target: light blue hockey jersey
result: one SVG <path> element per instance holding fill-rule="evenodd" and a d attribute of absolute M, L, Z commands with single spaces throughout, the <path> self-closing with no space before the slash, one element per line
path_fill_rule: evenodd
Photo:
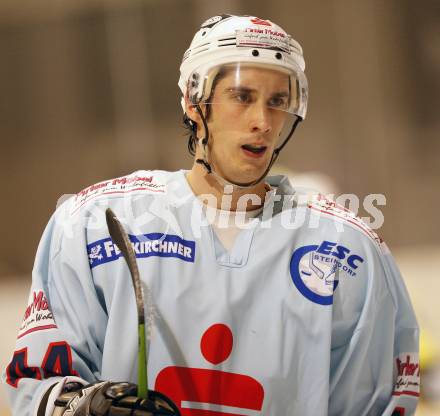
<path fill-rule="evenodd" d="M 418 326 L 402 279 L 386 246 L 367 226 L 352 214 L 324 198 L 304 202 L 284 177 L 267 178 L 273 189 L 262 213 L 240 232 L 231 251 L 225 250 L 206 219 L 204 205 L 191 191 L 183 172 L 139 171 L 127 176 L 93 185 L 68 200 L 55 212 L 44 233 L 37 252 L 29 301 L 18 336 L 16 349 L 3 377 L 15 416 L 34 416 L 44 392 L 53 384 L 75 379 L 91 382 L 105 380 L 137 382 L 137 318 L 134 291 L 125 261 L 111 240 L 105 222 L 105 209 L 110 206 L 128 231 L 136 253 L 143 285 L 149 341 L 148 375 L 150 388 L 162 391 L 175 401 L 184 416 L 223 415 L 317 416 L 414 415 L 419 393 Z"/>

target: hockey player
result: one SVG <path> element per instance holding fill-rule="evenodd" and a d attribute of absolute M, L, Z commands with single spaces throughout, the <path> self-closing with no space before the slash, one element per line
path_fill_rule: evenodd
<path fill-rule="evenodd" d="M 324 198 L 306 202 L 284 177 L 267 177 L 268 171 L 306 113 L 308 91 L 301 46 L 278 25 L 255 17 L 222 15 L 207 20 L 196 34 L 182 61 L 180 81 L 184 118 L 190 132 L 189 149 L 196 156 L 191 171 L 142 171 L 91 186 L 64 203 L 51 218 L 38 248 L 28 306 L 18 336 L 16 350 L 3 376 L 15 416 L 50 415 L 200 415 L 413 416 L 419 395 L 418 326 L 402 279 L 385 244 L 358 218 Z M 117 246 L 111 240 L 104 218 L 108 206 L 118 215 L 128 232 L 135 251 L 145 294 L 148 347 L 149 400 L 138 398 L 136 385 L 137 361 L 136 304 L 128 270 Z"/>

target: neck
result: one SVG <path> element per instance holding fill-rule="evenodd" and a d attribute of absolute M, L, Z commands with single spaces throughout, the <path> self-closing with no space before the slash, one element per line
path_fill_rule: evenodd
<path fill-rule="evenodd" d="M 262 182 L 254 186 L 247 188 L 240 188 L 236 186 L 222 184 L 213 174 L 208 174 L 203 166 L 195 162 L 192 168 L 187 175 L 187 180 L 195 195 L 199 197 L 206 203 L 219 209 L 234 211 L 248 211 L 260 208 L 264 203 L 266 194 L 270 188 L 266 183 Z M 202 196 L 209 195 L 209 199 Z"/>

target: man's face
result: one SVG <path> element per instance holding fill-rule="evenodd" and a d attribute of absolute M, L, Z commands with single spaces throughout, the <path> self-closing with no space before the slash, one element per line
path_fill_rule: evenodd
<path fill-rule="evenodd" d="M 222 177 L 233 182 L 246 183 L 254 181 L 262 175 L 270 162 L 271 156 L 279 141 L 281 132 L 285 124 L 290 117 L 286 111 L 289 104 L 289 78 L 287 74 L 269 69 L 242 67 L 239 72 L 239 81 L 237 71 L 228 71 L 217 83 L 213 93 L 208 124 L 210 135 L 209 145 L 210 161 L 214 170 Z"/>

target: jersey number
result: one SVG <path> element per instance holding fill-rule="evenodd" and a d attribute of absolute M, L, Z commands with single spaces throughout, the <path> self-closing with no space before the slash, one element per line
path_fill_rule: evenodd
<path fill-rule="evenodd" d="M 58 342 L 50 343 L 47 350 L 41 366 L 44 378 L 47 378 L 55 376 L 66 376 L 71 375 L 78 376 L 78 374 L 72 367 L 71 347 L 64 341 L 62 342 Z M 7 377 L 6 382 L 13 387 L 16 388 L 20 379 L 23 378 L 31 378 L 41 380 L 42 376 L 40 368 L 36 367 L 29 367 L 27 363 L 27 347 L 15 352 L 11 361 L 6 370 Z"/>

